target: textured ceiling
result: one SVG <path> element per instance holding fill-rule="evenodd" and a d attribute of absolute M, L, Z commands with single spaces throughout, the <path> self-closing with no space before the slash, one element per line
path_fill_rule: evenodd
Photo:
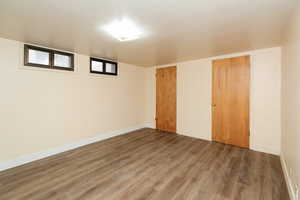
<path fill-rule="evenodd" d="M 70 51 L 88 55 L 112 59 L 141 66 L 151 66 L 176 62 L 254 49 L 272 47 L 281 45 L 281 36 L 290 14 L 297 0 L 176 0 L 57 0 L 0 0 L 0 37 L 8 38 L 58 49 Z M 101 29 L 102 26 L 122 17 L 128 18 L 142 28 L 145 33 L 142 38 L 133 41 L 121 42 L 113 38 Z"/>

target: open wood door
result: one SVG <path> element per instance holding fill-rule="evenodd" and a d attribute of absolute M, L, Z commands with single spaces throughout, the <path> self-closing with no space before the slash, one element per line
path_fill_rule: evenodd
<path fill-rule="evenodd" d="M 156 70 L 156 128 L 160 130 L 176 133 L 176 66 L 172 67 L 160 68 Z"/>
<path fill-rule="evenodd" d="M 247 148 L 249 147 L 249 101 L 250 79 L 250 56 L 242 56 L 238 57 L 218 60 L 213 61 L 213 78 L 212 101 L 212 131 L 213 141 L 224 143 Z"/>

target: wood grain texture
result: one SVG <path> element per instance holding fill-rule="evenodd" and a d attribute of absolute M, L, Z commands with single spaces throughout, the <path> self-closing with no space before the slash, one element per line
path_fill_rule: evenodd
<path fill-rule="evenodd" d="M 288 200 L 288 194 L 278 156 L 253 151 L 219 143 L 205 141 L 171 133 L 161 132 L 151 129 L 143 129 L 92 144 L 12 169 L 0 173 L 0 200 L 97 200 L 101 199 L 110 200 L 170 200 Z"/>
<path fill-rule="evenodd" d="M 176 102 L 177 97 L 176 92 L 176 76 L 177 78 L 176 66 L 172 67 L 160 68 L 156 70 L 156 127 L 157 129 L 166 131 L 176 133 L 176 119 L 177 115 L 176 110 Z"/>
<path fill-rule="evenodd" d="M 213 61 L 213 74 L 212 109 L 212 123 L 213 141 L 221 142 L 227 144 L 231 144 L 236 146 L 248 148 L 249 146 L 249 109 L 250 87 L 250 60 L 249 56 L 242 56 L 240 57 L 230 58 Z"/>

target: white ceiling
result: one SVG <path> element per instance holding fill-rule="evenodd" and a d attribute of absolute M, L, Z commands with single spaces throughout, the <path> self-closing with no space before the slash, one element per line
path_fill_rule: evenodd
<path fill-rule="evenodd" d="M 278 46 L 281 44 L 281 35 L 290 13 L 298 0 L 0 0 L 0 37 L 7 38 L 63 50 L 71 51 L 92 56 L 114 59 L 123 62 L 143 66 L 150 66 L 177 62 L 248 50 Z M 145 34 L 142 38 L 133 41 L 121 42 L 113 38 L 101 29 L 101 26 L 123 17 L 127 17 L 144 30 Z"/>

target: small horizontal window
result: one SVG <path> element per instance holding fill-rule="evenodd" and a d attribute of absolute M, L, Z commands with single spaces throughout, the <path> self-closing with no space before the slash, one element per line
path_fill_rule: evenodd
<path fill-rule="evenodd" d="M 96 61 L 94 60 L 90 61 L 92 62 L 91 65 L 91 70 L 94 72 L 104 72 L 104 63 L 102 62 Z"/>
<path fill-rule="evenodd" d="M 106 63 L 106 72 L 111 73 L 116 73 L 116 64 L 112 63 Z"/>
<path fill-rule="evenodd" d="M 58 69 L 73 71 L 74 71 L 74 54 L 63 52 L 58 51 L 50 49 L 42 48 L 34 46 L 29 45 L 25 45 L 24 48 L 24 65 L 26 66 L 41 67 L 43 68 Z"/>
<path fill-rule="evenodd" d="M 69 70 L 73 70 L 74 68 L 74 55 L 69 53 L 54 51 L 53 56 L 54 54 L 53 60 L 54 58 L 53 63 L 54 63 L 53 66 L 55 68 L 59 68 Z"/>
<path fill-rule="evenodd" d="M 94 58 L 90 58 L 90 72 L 93 73 L 103 74 L 112 75 L 117 75 L 118 73 L 118 66 L 117 62 L 114 62 L 106 60 Z"/>
<path fill-rule="evenodd" d="M 38 66 L 45 67 L 50 66 L 51 60 L 51 56 L 50 52 L 46 49 L 41 48 L 37 47 L 33 47 L 25 46 L 25 65 Z"/>

